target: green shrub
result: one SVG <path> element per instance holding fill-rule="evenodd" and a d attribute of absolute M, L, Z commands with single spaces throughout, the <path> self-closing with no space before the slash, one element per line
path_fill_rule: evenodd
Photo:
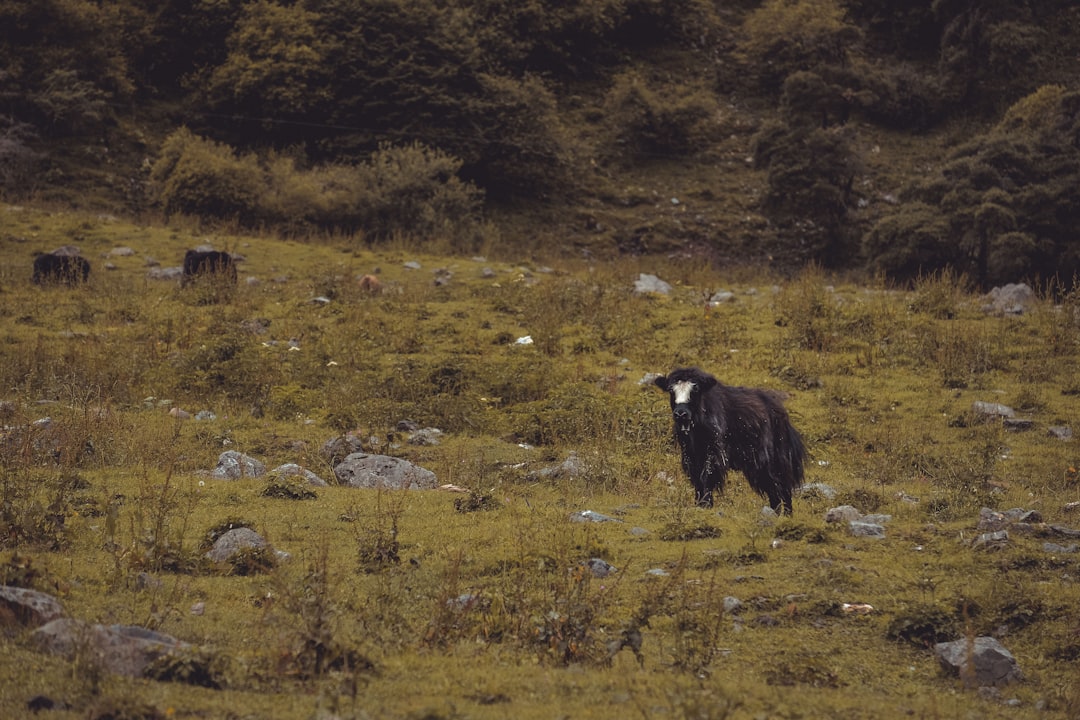
<path fill-rule="evenodd" d="M 757 167 L 767 170 L 767 189 L 762 199 L 762 212 L 778 226 L 785 261 L 796 265 L 812 260 L 829 265 L 837 265 L 847 261 L 851 256 L 856 239 L 853 235 L 854 227 L 848 220 L 848 209 L 854 202 L 852 187 L 861 165 L 849 132 L 823 129 L 819 126 L 806 124 L 801 118 L 793 118 L 790 122 L 767 122 L 754 137 L 754 160 Z"/>
<path fill-rule="evenodd" d="M 980 289 L 1037 277 L 1067 280 L 1080 270 L 1080 249 L 1074 239 L 1074 229 L 1080 221 L 1080 210 L 1074 201 L 1073 189 L 1080 180 L 1080 151 L 1074 142 L 1080 123 L 1075 116 L 1080 94 L 1048 87 L 1016 103 L 997 126 L 957 147 L 942 165 L 940 174 L 912 183 L 902 194 L 905 202 L 879 220 L 865 237 L 862 245 L 872 267 L 905 278 L 947 267 L 970 277 Z"/>
<path fill-rule="evenodd" d="M 844 6 L 835 0 L 768 0 L 747 16 L 738 50 L 758 73 L 761 84 L 770 89 L 777 90 L 788 75 L 797 70 L 813 69 L 825 65 L 842 65 L 861 38 L 860 29 L 846 21 Z"/>
<path fill-rule="evenodd" d="M 232 219 L 250 223 L 258 214 L 259 201 L 267 189 L 263 171 L 253 155 L 239 156 L 228 146 L 196 136 L 189 129 L 183 128 L 171 134 L 163 143 L 159 156 L 151 171 L 151 179 L 157 184 L 157 198 L 166 212 L 205 216 L 216 219 Z"/>
<path fill-rule="evenodd" d="M 666 155 L 691 153 L 701 145 L 707 133 L 707 122 L 716 112 L 716 98 L 703 88 L 679 84 L 654 85 L 633 70 L 617 75 L 605 99 L 604 109 L 611 151 L 630 160 L 653 154 Z"/>

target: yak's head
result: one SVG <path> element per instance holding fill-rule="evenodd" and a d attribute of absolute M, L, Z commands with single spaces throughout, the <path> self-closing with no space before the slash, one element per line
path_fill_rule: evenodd
<path fill-rule="evenodd" d="M 676 369 L 666 376 L 657 377 L 654 381 L 655 385 L 669 394 L 676 431 L 680 434 L 687 434 L 693 429 L 696 418 L 700 417 L 703 411 L 703 396 L 719 382 L 712 376 L 696 368 Z"/>

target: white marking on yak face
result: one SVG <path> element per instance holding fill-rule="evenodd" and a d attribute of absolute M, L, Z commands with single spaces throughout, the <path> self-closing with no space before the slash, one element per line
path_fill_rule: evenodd
<path fill-rule="evenodd" d="M 697 384 L 687 380 L 683 380 L 672 384 L 670 389 L 673 397 L 673 401 L 676 405 L 687 404 L 693 391 Z"/>
<path fill-rule="evenodd" d="M 675 422 L 678 433 L 689 434 L 693 427 L 693 414 L 688 406 L 692 393 L 696 387 L 696 383 L 686 380 L 674 382 L 670 387 Z"/>

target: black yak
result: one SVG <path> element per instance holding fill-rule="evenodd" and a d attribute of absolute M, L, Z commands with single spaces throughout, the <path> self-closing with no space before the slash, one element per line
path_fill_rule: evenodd
<path fill-rule="evenodd" d="M 764 389 L 726 386 L 711 375 L 697 368 L 681 368 L 655 379 L 654 384 L 669 393 L 674 419 L 674 434 L 681 450 L 681 464 L 693 484 L 698 505 L 712 507 L 714 490 L 723 491 L 727 472 L 732 469 L 743 472 L 753 490 L 769 500 L 770 505 L 777 513 L 792 514 L 792 492 L 803 484 L 806 451 L 801 436 L 793 426 L 778 394 Z"/>
<path fill-rule="evenodd" d="M 36 284 L 61 283 L 71 286 L 87 281 L 90 273 L 90 262 L 81 256 L 51 253 L 36 255 L 33 265 L 32 282 Z"/>
<path fill-rule="evenodd" d="M 186 286 L 201 276 L 209 278 L 222 279 L 233 285 L 237 282 L 237 272 L 235 259 L 229 253 L 213 250 L 188 250 L 185 255 L 183 263 L 181 285 Z"/>

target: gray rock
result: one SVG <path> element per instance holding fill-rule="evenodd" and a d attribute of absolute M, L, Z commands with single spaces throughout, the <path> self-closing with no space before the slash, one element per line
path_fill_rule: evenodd
<path fill-rule="evenodd" d="M 1073 436 L 1073 432 L 1070 426 L 1050 426 L 1047 431 L 1048 436 L 1064 441 L 1071 440 Z"/>
<path fill-rule="evenodd" d="M 145 278 L 153 280 L 175 281 L 180 280 L 183 276 L 183 268 L 180 266 L 173 266 L 169 267 L 153 267 L 148 270 Z"/>
<path fill-rule="evenodd" d="M 417 270 L 421 269 L 422 265 L 416 261 L 409 261 L 402 264 L 406 269 Z"/>
<path fill-rule="evenodd" d="M 824 517 L 825 522 L 832 523 L 839 523 L 850 522 L 858 520 L 862 517 L 862 513 L 851 505 L 843 505 L 827 510 Z"/>
<path fill-rule="evenodd" d="M 60 602 L 52 596 L 32 589 L 9 586 L 0 586 L 0 608 L 5 608 L 8 612 L 0 614 L 0 625 L 4 624 L 10 617 L 17 624 L 28 627 L 37 627 L 63 616 L 65 612 Z"/>
<path fill-rule="evenodd" d="M 321 487 L 329 486 L 326 481 L 311 471 L 295 463 L 287 463 L 272 469 L 269 473 L 270 477 L 282 478 L 294 476 L 301 476 L 309 485 Z"/>
<path fill-rule="evenodd" d="M 335 466 L 344 460 L 348 456 L 354 453 L 358 453 L 363 451 L 362 443 L 360 438 L 350 432 L 349 434 L 338 436 L 326 441 L 320 449 L 320 456 L 331 466 Z"/>
<path fill-rule="evenodd" d="M 435 474 L 429 470 L 402 459 L 388 456 L 358 452 L 349 455 L 334 467 L 334 473 L 340 484 L 360 488 L 409 489 L 435 489 L 438 483 Z"/>
<path fill-rule="evenodd" d="M 1043 545 L 1044 552 L 1051 554 L 1069 554 L 1077 552 L 1078 548 L 1078 545 L 1074 543 L 1066 546 L 1051 542 L 1045 542 Z"/>
<path fill-rule="evenodd" d="M 988 417 L 997 417 L 1010 418 L 1015 416 L 1015 412 L 1012 408 L 1002 404 L 980 401 L 974 401 L 972 405 L 972 409 L 976 414 Z"/>
<path fill-rule="evenodd" d="M 1022 679 L 1022 673 L 1013 655 L 994 638 L 988 636 L 976 637 L 971 644 L 967 639 L 935 644 L 934 651 L 942 667 L 947 673 L 964 678 L 970 678 L 976 686 L 988 686 L 999 687 Z"/>
<path fill-rule="evenodd" d="M 446 606 L 450 609 L 456 611 L 467 611 L 476 605 L 480 598 L 478 595 L 471 593 L 464 593 L 454 598 L 450 598 L 446 600 Z"/>
<path fill-rule="evenodd" d="M 418 430 L 411 434 L 408 440 L 408 444 L 420 446 L 434 446 L 439 444 L 444 434 L 442 430 L 432 427 L 426 427 Z"/>
<path fill-rule="evenodd" d="M 654 568 L 646 571 L 646 575 L 652 576 L 663 577 L 669 576 L 668 571 L 662 568 Z"/>
<path fill-rule="evenodd" d="M 260 477 L 266 473 L 266 468 L 264 464 L 256 459 L 237 451 L 225 451 L 219 456 L 217 466 L 210 472 L 210 476 L 217 479 L 236 480 L 246 477 L 255 478 Z"/>
<path fill-rule="evenodd" d="M 238 552 L 245 549 L 266 547 L 268 543 L 263 537 L 253 530 L 247 527 L 238 527 L 223 533 L 215 542 L 212 548 L 204 556 L 213 562 L 225 562 Z"/>
<path fill-rule="evenodd" d="M 117 247 L 110 250 L 109 255 L 113 257 L 124 257 L 131 256 L 135 255 L 135 251 L 131 248 L 126 246 L 120 246 L 122 247 Z"/>
<path fill-rule="evenodd" d="M 872 513 L 874 514 L 867 514 L 858 519 L 863 522 L 874 523 L 883 525 L 891 521 L 892 515 L 887 514 Z"/>
<path fill-rule="evenodd" d="M 1029 527 L 1043 522 L 1041 514 L 1034 510 L 1026 510 L 1022 508 L 1014 508 L 1001 512 L 984 507 L 980 511 L 977 526 L 978 531 L 993 532 L 1008 528 L 1025 529 L 1033 529 Z M 1025 528 L 1021 526 L 1030 526 Z"/>
<path fill-rule="evenodd" d="M 32 637 L 42 650 L 74 659 L 77 654 L 87 654 L 97 660 L 103 669 L 116 674 L 134 677 L 140 677 L 146 668 L 157 658 L 189 646 L 187 644 L 167 635 L 136 626 L 90 624 L 83 621 L 69 618 L 58 618 L 33 631 Z"/>
<path fill-rule="evenodd" d="M 571 452 L 565 460 L 560 464 L 544 468 L 528 473 L 527 477 L 530 481 L 543 480 L 551 480 L 570 479 L 579 477 L 585 474 L 585 466 L 583 462 L 576 453 Z"/>
<path fill-rule="evenodd" d="M 983 305 L 983 310 L 990 313 L 1010 315 L 1020 315 L 1031 309 L 1035 302 L 1035 296 L 1031 287 L 1023 283 L 1016 283 L 993 288 L 987 295 L 988 302 Z"/>
<path fill-rule="evenodd" d="M 638 280 L 634 282 L 634 290 L 635 294 L 655 294 L 668 295 L 672 290 L 672 286 L 655 275 L 640 272 Z"/>
<path fill-rule="evenodd" d="M 709 304 L 716 305 L 735 301 L 735 293 L 728 291 L 718 291 L 711 296 L 709 300 Z"/>
<path fill-rule="evenodd" d="M 801 497 L 808 497 L 819 496 L 827 500 L 834 500 L 838 492 L 833 488 L 825 483 L 817 482 L 804 485 L 795 490 L 795 495 Z"/>
<path fill-rule="evenodd" d="M 570 514 L 569 519 L 573 522 L 590 522 L 594 523 L 609 522 L 622 522 L 621 520 L 590 510 L 584 510 Z"/>
<path fill-rule="evenodd" d="M 723 598 L 723 610 L 725 614 L 737 614 L 743 607 L 743 602 L 734 596 L 727 596 Z"/>
<path fill-rule="evenodd" d="M 885 529 L 881 524 L 860 520 L 849 521 L 849 529 L 852 535 L 858 537 L 863 537 L 875 539 L 881 539 L 886 537 Z"/>
<path fill-rule="evenodd" d="M 982 534 L 977 537 L 972 544 L 972 549 L 991 550 L 995 550 L 1003 548 L 1008 545 L 1009 535 L 1007 530 L 999 530 L 997 531 Z"/>
<path fill-rule="evenodd" d="M 989 508 L 984 507 L 980 509 L 977 529 L 981 531 L 997 531 L 1007 527 L 1011 521 L 1002 513 L 993 510 Z"/>
<path fill-rule="evenodd" d="M 588 568 L 594 577 L 603 578 L 618 571 L 617 568 L 600 558 L 591 558 L 583 562 L 583 565 Z"/>
<path fill-rule="evenodd" d="M 1013 432 L 1022 432 L 1032 430 L 1036 425 L 1032 419 L 1024 418 L 1007 418 L 1009 417 L 1003 419 L 1003 426 L 1006 431 Z"/>

